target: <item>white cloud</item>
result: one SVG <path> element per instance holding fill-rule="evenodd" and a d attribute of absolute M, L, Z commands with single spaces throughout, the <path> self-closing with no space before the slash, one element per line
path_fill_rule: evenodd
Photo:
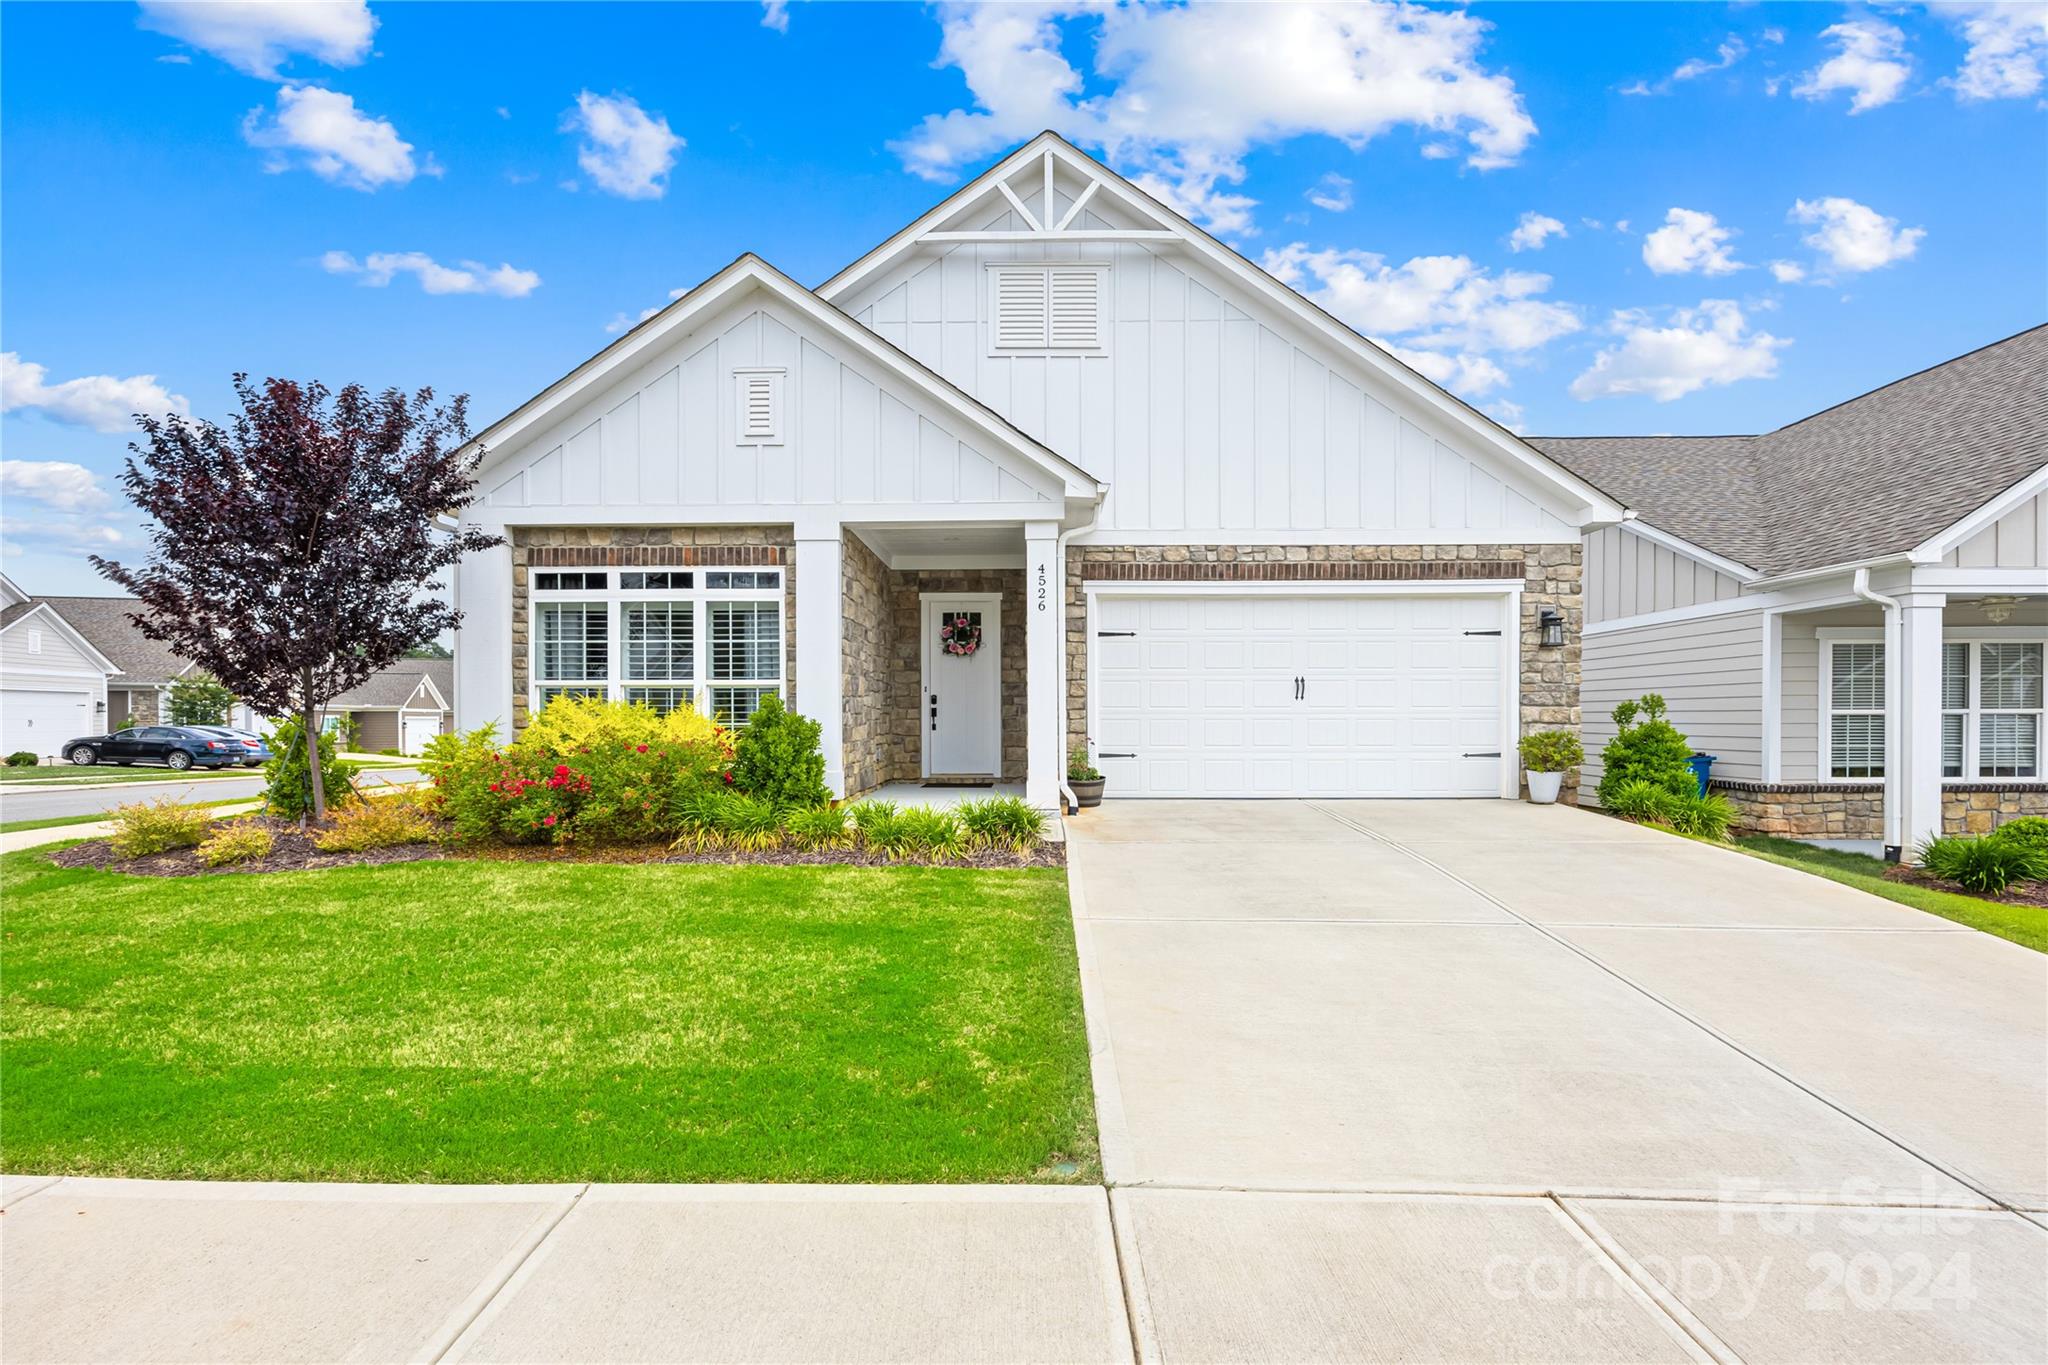
<path fill-rule="evenodd" d="M 159 63 L 177 65 L 191 65 L 191 59 L 189 55 L 177 53 L 159 55 L 154 60 Z"/>
<path fill-rule="evenodd" d="M 1515 229 L 1506 240 L 1510 250 L 1518 253 L 1527 250 L 1540 250 L 1550 236 L 1568 236 L 1565 226 L 1560 220 L 1532 211 L 1522 213 Z"/>
<path fill-rule="evenodd" d="M 1254 200 L 1218 187 L 1241 183 L 1244 157 L 1255 145 L 1315 134 L 1335 137 L 1354 149 L 1403 125 L 1430 136 L 1424 156 L 1463 155 L 1477 169 L 1512 165 L 1537 131 L 1510 77 L 1483 69 L 1477 55 L 1488 24 L 1466 13 L 1380 0 L 1352 0 L 1324 5 L 1107 5 L 1066 0 L 1048 5 L 944 3 L 939 64 L 961 70 L 975 106 L 932 115 L 891 147 L 915 175 L 949 181 L 967 164 L 1049 127 L 1102 151 L 1128 173 L 1218 232 L 1245 231 Z M 1102 92 L 1093 95 L 1065 54 L 1067 20 L 1096 28 L 1092 71 Z"/>
<path fill-rule="evenodd" d="M 1506 383 L 1509 377 L 1492 355 L 1520 356 L 1582 326 L 1573 308 L 1538 297 L 1550 288 L 1550 276 L 1511 270 L 1495 275 L 1462 256 L 1417 257 L 1395 267 L 1375 253 L 1330 249 L 1316 250 L 1296 243 L 1264 254 L 1263 267 L 1353 327 L 1381 343 L 1436 382 L 1463 394 L 1481 394 Z"/>
<path fill-rule="evenodd" d="M 665 117 L 648 115 L 634 99 L 625 95 L 599 96 L 586 89 L 578 93 L 576 108 L 564 113 L 562 131 L 580 134 L 583 140 L 578 149 L 578 165 L 601 190 L 629 199 L 660 199 L 666 192 L 668 174 L 686 141 L 673 133 Z"/>
<path fill-rule="evenodd" d="M 1854 115 L 1890 102 L 1900 95 L 1910 75 L 1911 63 L 1905 52 L 1905 36 L 1898 27 L 1871 17 L 1839 23 L 1824 30 L 1822 36 L 1835 41 L 1837 54 L 1809 73 L 1791 91 L 1797 97 L 1812 100 L 1822 99 L 1838 89 L 1852 92 L 1850 111 Z"/>
<path fill-rule="evenodd" d="M 623 311 L 615 314 L 604 330 L 609 334 L 618 334 L 652 317 L 668 305 L 664 303 L 647 307 L 641 310 L 635 318 L 629 319 Z M 667 303 L 680 298 L 688 292 L 688 287 L 677 287 L 668 292 Z"/>
<path fill-rule="evenodd" d="M 1353 182 L 1345 176 L 1333 172 L 1324 175 L 1306 194 L 1308 201 L 1320 208 L 1333 212 L 1348 211 L 1353 205 Z"/>
<path fill-rule="evenodd" d="M 274 173 L 286 171 L 299 162 L 329 182 L 369 192 L 388 184 L 403 185 L 421 173 L 437 175 L 441 172 L 429 158 L 416 163 L 411 144 L 401 139 L 392 123 L 357 110 L 350 96 L 318 87 L 286 85 L 278 89 L 274 116 L 260 107 L 249 112 L 243 123 L 243 137 L 251 145 L 271 152 L 265 168 Z"/>
<path fill-rule="evenodd" d="M 1746 268 L 1732 257 L 1733 230 L 1720 225 L 1712 214 L 1673 206 L 1667 213 L 1665 225 L 1646 234 L 1642 249 L 1642 259 L 1657 274 L 1701 273 L 1709 275 L 1727 274 Z"/>
<path fill-rule="evenodd" d="M 763 0 L 762 26 L 781 33 L 787 33 L 789 25 L 788 0 Z"/>
<path fill-rule="evenodd" d="M 378 21 L 361 0 L 141 0 L 140 25 L 210 53 L 250 76 L 273 80 L 281 79 L 278 67 L 295 55 L 305 55 L 329 66 L 354 66 L 369 55 Z"/>
<path fill-rule="evenodd" d="M 1782 284 L 1798 283 L 1804 280 L 1807 272 L 1804 266 L 1790 260 L 1774 260 L 1769 263 L 1769 268 L 1775 280 Z"/>
<path fill-rule="evenodd" d="M 45 366 L 22 360 L 16 352 L 0 353 L 0 411 L 38 410 L 54 421 L 110 433 L 132 430 L 134 413 L 189 415 L 189 403 L 183 396 L 171 394 L 150 374 L 121 378 L 109 375 L 86 376 L 49 385 Z"/>
<path fill-rule="evenodd" d="M 1941 4 L 1935 11 L 1956 25 L 1969 45 L 1961 68 L 1948 83 L 1964 101 L 2031 97 L 2041 91 L 2048 58 L 2048 5 L 2036 0 Z"/>
<path fill-rule="evenodd" d="M 1480 410 L 1517 435 L 1526 433 L 1525 420 L 1526 416 L 1525 411 L 1520 405 L 1505 399 L 1501 399 L 1485 406 Z"/>
<path fill-rule="evenodd" d="M 321 267 L 329 273 L 357 275 L 363 285 L 384 288 L 399 274 L 413 274 L 426 294 L 489 294 L 513 298 L 525 297 L 542 284 L 538 273 L 502 264 L 494 268 L 475 261 L 461 261 L 457 267 L 443 265 L 421 252 L 372 253 L 360 261 L 346 251 L 327 251 L 321 258 Z"/>
<path fill-rule="evenodd" d="M 1692 58 L 1682 63 L 1667 76 L 1654 84 L 1639 79 L 1622 89 L 1621 94 L 1639 96 L 1660 95 L 1668 93 L 1678 84 L 1731 67 L 1750 51 L 1747 45 L 1738 35 L 1730 35 L 1717 46 L 1715 58 Z"/>
<path fill-rule="evenodd" d="M 1835 196 L 1811 201 L 1797 200 L 1789 215 L 1790 220 L 1815 227 L 1802 239 L 1825 258 L 1827 264 L 1837 271 L 1858 272 L 1873 270 L 1912 256 L 1926 234 L 1923 228 L 1900 229 L 1897 219 L 1890 218 L 1850 198 Z"/>
<path fill-rule="evenodd" d="M 0 495 L 32 501 L 59 512 L 76 512 L 93 510 L 107 505 L 110 499 L 94 473 L 72 462 L 0 459 Z"/>
<path fill-rule="evenodd" d="M 1672 309 L 1664 326 L 1657 326 L 1643 310 L 1617 311 L 1607 328 L 1620 339 L 1599 352 L 1591 367 L 1575 378 L 1568 391 L 1581 402 L 1601 397 L 1646 395 L 1659 402 L 1669 402 L 1703 388 L 1775 375 L 1778 351 L 1790 342 L 1750 328 L 1737 303 L 1727 300 L 1704 300 L 1697 308 Z"/>

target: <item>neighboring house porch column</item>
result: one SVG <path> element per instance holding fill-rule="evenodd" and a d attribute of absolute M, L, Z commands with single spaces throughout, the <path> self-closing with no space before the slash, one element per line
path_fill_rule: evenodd
<path fill-rule="evenodd" d="M 842 683 L 843 529 L 835 522 L 828 527 L 799 524 L 795 535 L 795 708 L 820 724 L 820 744 L 825 760 L 825 781 L 835 799 L 846 795 Z"/>
<path fill-rule="evenodd" d="M 1887 828 L 1899 842 L 1901 861 L 1914 862 L 1919 846 L 1942 833 L 1942 655 L 1945 594 L 1908 591 L 1897 595 L 1897 606 L 1887 612 L 1887 670 L 1897 686 L 1887 689 L 1892 706 L 1887 719 Z"/>
<path fill-rule="evenodd" d="M 1064 627 L 1058 555 L 1059 524 L 1048 520 L 1025 523 L 1025 573 L 1027 745 L 1025 800 L 1042 809 L 1057 811 L 1060 803 L 1059 785 L 1064 772 L 1063 762 L 1065 683 L 1059 672 L 1059 640 Z"/>

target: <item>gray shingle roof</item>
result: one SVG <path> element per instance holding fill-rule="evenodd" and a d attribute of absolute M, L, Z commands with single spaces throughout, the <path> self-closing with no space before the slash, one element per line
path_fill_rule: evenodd
<path fill-rule="evenodd" d="M 1982 348 L 1761 436 L 1528 439 L 1530 443 L 1633 509 L 1647 522 L 1770 575 L 1907 551 L 2048 463 L 2048 325 Z"/>
<path fill-rule="evenodd" d="M 449 659 L 405 659 L 373 675 L 362 684 L 340 695 L 327 705 L 330 710 L 373 708 L 396 708 L 404 705 L 418 688 L 422 677 L 431 677 L 444 700 L 453 700 L 453 661 Z"/>
<path fill-rule="evenodd" d="M 165 685 L 188 665 L 165 644 L 148 638 L 129 618 L 139 607 L 137 599 L 125 596 L 100 597 L 36 596 L 9 611 L 18 614 L 34 604 L 47 604 L 122 670 L 108 682 L 115 687 Z"/>

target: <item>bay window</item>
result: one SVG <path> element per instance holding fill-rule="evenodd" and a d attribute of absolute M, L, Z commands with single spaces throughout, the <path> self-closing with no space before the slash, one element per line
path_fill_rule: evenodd
<path fill-rule="evenodd" d="M 2041 756 L 2044 704 L 2044 642 L 2020 638 L 1987 638 L 1982 630 L 1946 637 L 1941 650 L 1941 758 L 1943 778 L 1954 781 L 2037 780 L 2042 776 Z M 1869 780 L 1884 777 L 1886 731 L 1884 705 L 1886 660 L 1882 640 L 1872 632 L 1857 631 L 1856 638 L 1822 638 L 1822 733 L 1827 777 L 1840 781 Z"/>
<path fill-rule="evenodd" d="M 537 713 L 556 696 L 597 696 L 643 704 L 663 712 L 694 705 L 737 727 L 746 724 L 764 696 L 784 693 L 782 569 L 716 570 L 656 570 L 537 572 L 532 579 L 531 711 Z"/>

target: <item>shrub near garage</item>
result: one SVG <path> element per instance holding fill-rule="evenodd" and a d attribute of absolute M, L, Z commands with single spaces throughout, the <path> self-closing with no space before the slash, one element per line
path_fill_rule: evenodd
<path fill-rule="evenodd" d="M 1687 738 L 1665 719 L 1666 705 L 1663 696 L 1654 693 L 1616 705 L 1612 713 L 1618 731 L 1602 752 L 1603 774 L 1596 790 L 1601 806 L 1613 809 L 1611 798 L 1630 782 L 1644 781 L 1676 796 L 1697 796 L 1699 784 L 1688 762 L 1692 750 Z"/>

